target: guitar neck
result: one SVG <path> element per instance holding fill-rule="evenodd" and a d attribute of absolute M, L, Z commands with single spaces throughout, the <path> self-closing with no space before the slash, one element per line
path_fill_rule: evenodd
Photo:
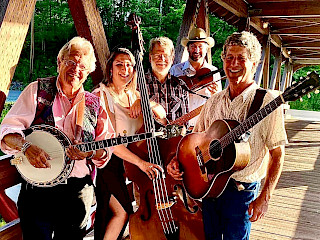
<path fill-rule="evenodd" d="M 284 103 L 282 95 L 280 95 L 258 111 L 252 115 L 231 131 L 225 135 L 220 139 L 221 147 L 224 148 L 226 147 L 233 142 L 239 140 L 241 136 L 267 116 L 276 109 L 283 103 Z"/>
<path fill-rule="evenodd" d="M 103 149 L 105 148 L 128 143 L 135 142 L 151 138 L 156 136 L 156 134 L 151 132 L 147 133 L 144 133 L 131 136 L 121 136 L 104 140 L 97 141 L 79 144 L 75 145 L 79 150 L 83 152 L 87 152 L 95 150 Z"/>
<path fill-rule="evenodd" d="M 202 105 L 197 108 L 186 114 L 175 120 L 169 123 L 172 124 L 170 125 L 175 124 L 180 125 L 180 126 L 185 124 L 186 122 L 200 114 L 201 111 L 203 107 L 203 105 Z"/>

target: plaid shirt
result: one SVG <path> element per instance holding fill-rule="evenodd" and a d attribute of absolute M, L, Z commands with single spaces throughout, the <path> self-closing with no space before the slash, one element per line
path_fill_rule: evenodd
<path fill-rule="evenodd" d="M 167 119 L 170 121 L 175 120 L 180 117 L 188 113 L 188 92 L 183 89 L 179 84 L 179 80 L 175 77 L 168 74 L 166 80 L 163 84 L 152 74 L 150 70 L 146 74 L 146 80 L 151 101 L 154 101 L 162 106 L 166 111 L 167 115 Z"/>

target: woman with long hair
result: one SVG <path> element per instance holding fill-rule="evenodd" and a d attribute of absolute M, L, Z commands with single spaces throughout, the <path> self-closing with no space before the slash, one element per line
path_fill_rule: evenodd
<path fill-rule="evenodd" d="M 123 145 L 114 147 L 114 154 L 106 166 L 97 172 L 96 191 L 97 207 L 95 221 L 95 239 L 100 240 L 121 239 L 129 214 L 133 211 L 130 197 L 125 183 L 123 161 L 124 160 L 136 165 L 152 179 L 156 177 L 158 171 L 162 171 L 161 167 L 143 160 L 133 153 Z M 123 48 L 117 48 L 111 55 L 107 63 L 107 74 L 106 79 L 102 81 L 97 89 L 93 92 L 99 96 L 111 119 L 114 127 L 118 135 L 124 135 L 122 134 L 133 135 L 141 128 L 143 121 L 141 112 L 140 97 L 139 92 L 136 90 L 137 84 L 134 55 L 127 49 Z M 151 101 L 151 106 L 156 118 L 165 119 L 165 110 L 159 105 Z"/>

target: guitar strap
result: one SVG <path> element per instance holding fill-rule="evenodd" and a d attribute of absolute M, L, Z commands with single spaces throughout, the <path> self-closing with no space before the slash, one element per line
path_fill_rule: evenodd
<path fill-rule="evenodd" d="M 75 140 L 80 141 L 81 141 L 81 136 L 83 124 L 85 104 L 85 94 L 83 94 L 83 96 L 82 100 L 78 103 L 76 117 L 75 135 Z"/>
<path fill-rule="evenodd" d="M 260 109 L 261 105 L 262 105 L 263 99 L 267 91 L 264 89 L 260 88 L 258 89 L 257 89 L 252 103 L 251 104 L 249 111 L 246 118 L 248 118 Z"/>

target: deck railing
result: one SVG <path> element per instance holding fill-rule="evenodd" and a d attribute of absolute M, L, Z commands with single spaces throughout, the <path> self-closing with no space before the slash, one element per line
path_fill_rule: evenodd
<path fill-rule="evenodd" d="M 9 154 L 4 156 L 0 157 L 0 214 L 4 220 L 7 224 L 0 228 L 0 239 L 13 240 L 18 240 L 22 239 L 22 234 L 20 226 L 20 220 L 18 214 L 17 208 L 15 202 L 13 201 L 6 195 L 5 190 L 10 187 L 14 186 L 21 182 L 21 178 L 16 168 L 10 164 L 11 157 Z"/>

